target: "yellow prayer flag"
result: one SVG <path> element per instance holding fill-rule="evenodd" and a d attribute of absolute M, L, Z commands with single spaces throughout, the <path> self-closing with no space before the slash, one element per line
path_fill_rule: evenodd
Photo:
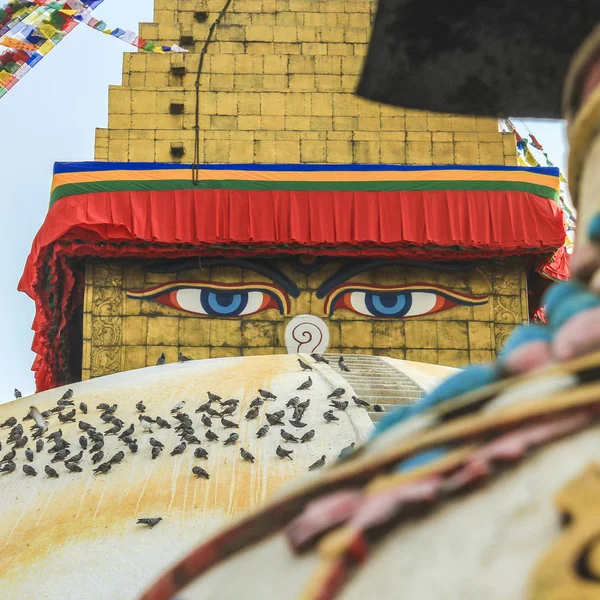
<path fill-rule="evenodd" d="M 39 30 L 47 39 L 51 39 L 56 32 L 57 31 L 52 25 L 48 24 L 45 24 L 40 27 L 39 26 Z"/>
<path fill-rule="evenodd" d="M 539 166 L 538 162 L 535 158 L 531 151 L 530 151 L 528 147 L 526 150 L 525 157 L 526 162 L 531 166 Z"/>
<path fill-rule="evenodd" d="M 13 76 L 9 73 L 5 71 L 0 71 L 0 83 L 5 83 L 9 81 L 12 77 Z"/>
<path fill-rule="evenodd" d="M 51 40 L 47 40 L 38 50 L 39 53 L 43 56 L 47 55 L 55 46 L 55 45 Z"/>
<path fill-rule="evenodd" d="M 30 43 L 26 42 L 13 38 L 5 36 L 6 37 L 0 38 L 0 45 L 9 48 L 20 50 L 36 50 L 36 46 Z"/>

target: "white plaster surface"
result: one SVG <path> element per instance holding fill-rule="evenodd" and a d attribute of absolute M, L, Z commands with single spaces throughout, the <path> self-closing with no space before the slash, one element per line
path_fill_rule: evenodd
<path fill-rule="evenodd" d="M 114 436 L 106 438 L 106 458 L 123 448 L 127 457 L 106 475 L 93 475 L 89 453 L 84 453 L 82 474 L 69 474 L 61 463 L 54 464 L 60 479 L 47 479 L 43 469 L 50 459 L 46 449 L 32 463 L 39 476 L 30 479 L 22 472 L 23 450 L 18 451 L 16 472 L 0 476 L 0 599 L 5 600 L 82 600 L 135 598 L 158 574 L 225 523 L 259 506 L 286 482 L 302 476 L 315 477 L 306 468 L 324 454 L 333 462 L 343 447 L 364 441 L 373 427 L 365 410 L 351 405 L 336 424 L 326 424 L 321 414 L 329 408 L 326 398 L 340 380 L 326 365 L 314 365 L 312 390 L 295 391 L 308 375 L 300 370 L 295 355 L 206 360 L 153 367 L 73 384 L 75 407 L 83 400 L 89 407 L 89 415 L 76 415 L 105 432 L 111 425 L 101 425 L 97 403 L 119 404 L 116 415 L 128 425 L 135 422 L 140 451 L 132 455 Z M 161 416 L 176 424 L 169 414 L 174 404 L 185 399 L 185 410 L 192 418 L 196 433 L 209 453 L 209 460 L 194 459 L 192 445 L 181 455 L 171 458 L 168 453 L 179 441 L 173 430 L 155 430 L 154 434 L 142 433 L 134 404 L 143 400 L 151 417 Z M 273 427 L 265 439 L 257 439 L 255 433 L 266 421 L 263 414 L 284 408 L 286 401 L 296 395 L 312 401 L 304 419 L 309 426 L 300 430 L 286 425 L 286 431 L 303 433 L 314 427 L 316 431 L 315 441 L 305 444 L 286 444 L 280 436 L 278 427 Z M 240 398 L 241 406 L 231 419 L 240 424 L 238 445 L 224 448 L 222 442 L 229 434 L 216 419 L 213 429 L 221 438 L 219 443 L 204 443 L 204 428 L 194 410 L 207 400 L 207 390 L 227 398 Z M 0 406 L 0 422 L 13 415 L 21 420 L 32 404 L 42 411 L 53 407 L 66 388 L 59 388 Z M 276 401 L 266 402 L 257 421 L 246 421 L 243 417 L 260 388 L 269 389 L 279 396 Z M 60 425 L 52 416 L 50 433 L 60 426 L 74 453 L 79 452 L 77 424 Z M 151 460 L 148 440 L 151 435 L 165 443 L 165 452 L 155 460 Z M 134 524 L 138 517 L 163 517 L 163 521 L 152 530 Z M 274 452 L 278 444 L 294 451 L 294 461 L 280 460 Z M 211 480 L 196 479 L 190 471 L 195 464 L 209 471 Z M 242 446 L 256 457 L 255 464 L 243 462 L 239 453 Z M 1 429 L 2 455 L 9 451 L 6 442 L 7 429 Z M 354 391 L 346 384 L 348 399 Z M 30 421 L 23 422 L 27 435 Z M 292 416 L 288 408 L 285 421 Z"/>

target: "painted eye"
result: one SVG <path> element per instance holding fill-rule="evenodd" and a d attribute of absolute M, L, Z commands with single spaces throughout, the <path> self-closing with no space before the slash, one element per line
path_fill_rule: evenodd
<path fill-rule="evenodd" d="M 437 286 L 416 286 L 384 287 L 348 285 L 343 285 L 332 291 L 326 299 L 325 310 L 331 316 L 337 309 L 347 309 L 359 314 L 376 318 L 407 318 L 421 316 L 449 309 L 457 305 L 477 305 L 487 303 L 488 297 L 467 295 Z"/>
<path fill-rule="evenodd" d="M 128 297 L 140 299 L 153 300 L 179 310 L 199 315 L 224 318 L 245 316 L 258 313 L 268 309 L 274 308 L 279 310 L 281 314 L 289 314 L 289 297 L 277 286 L 266 284 L 218 284 L 206 282 L 173 282 L 142 291 L 131 291 L 127 293 Z"/>

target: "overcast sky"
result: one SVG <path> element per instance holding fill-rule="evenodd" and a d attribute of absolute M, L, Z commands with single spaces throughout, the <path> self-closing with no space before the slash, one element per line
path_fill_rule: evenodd
<path fill-rule="evenodd" d="M 93 160 L 95 128 L 107 126 L 108 85 L 121 83 L 122 55 L 131 49 L 125 43 L 80 25 L 14 88 L 0 100 L 1 135 L 0 156 L 1 198 L 2 214 L 0 220 L 0 255 L 2 259 L 2 276 L 0 280 L 0 403 L 11 399 L 15 386 L 25 394 L 33 393 L 34 385 L 31 367 L 34 356 L 30 349 L 32 340 L 33 301 L 16 289 L 32 241 L 43 220 L 47 210 L 53 163 L 57 161 L 78 161 Z M 107 0 L 95 12 L 97 18 L 103 19 L 111 26 L 137 31 L 137 23 L 152 21 L 153 0 Z M 549 153 L 556 164 L 564 168 L 564 129 L 561 123 L 528 122 L 529 126 Z"/>

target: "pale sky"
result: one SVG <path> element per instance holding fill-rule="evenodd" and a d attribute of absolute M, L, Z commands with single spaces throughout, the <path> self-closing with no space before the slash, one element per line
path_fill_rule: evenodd
<path fill-rule="evenodd" d="M 11 400 L 15 386 L 25 395 L 35 392 L 31 368 L 34 356 L 30 349 L 32 340 L 31 325 L 34 313 L 33 300 L 15 290 L 32 242 L 47 212 L 53 163 L 57 161 L 78 161 L 93 160 L 95 128 L 107 126 L 108 85 L 121 83 L 122 55 L 132 49 L 125 43 L 80 25 L 0 101 L 1 134 L 0 163 L 2 217 L 0 221 L 0 256 L 4 256 L 0 284 L 0 329 L 3 339 L 0 345 L 0 403 Z M 153 0 L 106 0 L 95 12 L 96 17 L 105 20 L 110 26 L 137 31 L 137 23 L 152 21 Z M 546 149 L 554 163 L 564 169 L 566 148 L 563 124 L 559 122 L 527 121 L 529 127 Z"/>

